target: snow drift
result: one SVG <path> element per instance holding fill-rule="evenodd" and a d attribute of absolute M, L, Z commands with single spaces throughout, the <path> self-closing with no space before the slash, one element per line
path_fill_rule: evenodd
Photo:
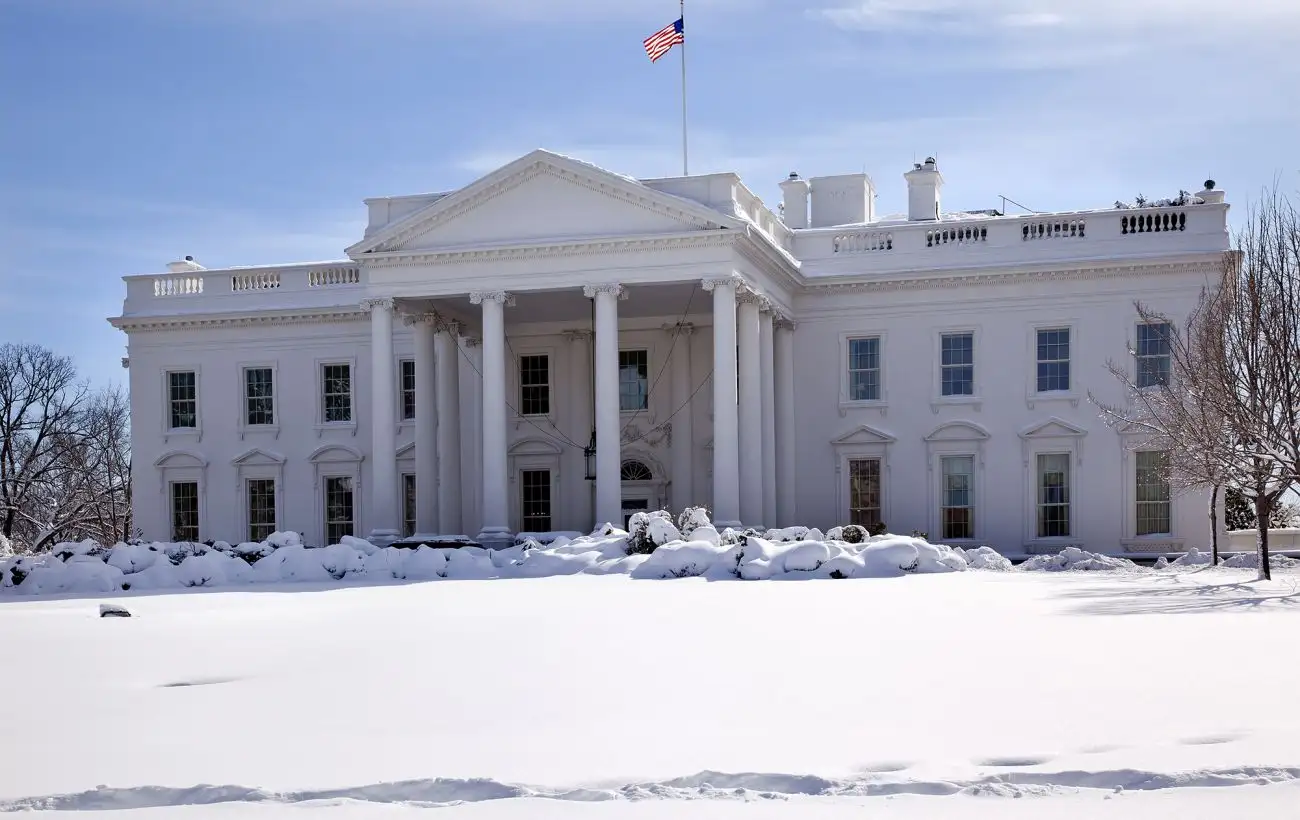
<path fill-rule="evenodd" d="M 0 559 L 0 593 L 38 595 L 157 590 L 286 583 L 315 583 L 406 580 L 526 578 L 581 574 L 624 574 L 647 579 L 698 577 L 713 579 L 876 578 L 977 569 L 1008 570 L 1011 562 L 987 546 L 967 551 L 907 536 L 879 535 L 855 544 L 827 537 L 817 530 L 799 527 L 759 532 L 717 531 L 701 509 L 692 509 L 676 525 L 665 512 L 637 513 L 626 532 L 606 524 L 587 536 L 552 535 L 545 546 L 530 534 L 506 550 L 422 545 L 416 548 L 378 547 L 363 539 L 346 537 L 339 544 L 309 549 L 295 532 L 277 532 L 262 543 L 120 543 L 108 549 L 91 541 L 59 544 L 50 554 Z"/>

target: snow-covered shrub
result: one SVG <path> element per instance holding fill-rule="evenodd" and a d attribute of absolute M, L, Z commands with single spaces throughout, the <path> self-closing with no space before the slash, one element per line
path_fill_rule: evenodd
<path fill-rule="evenodd" d="M 1177 566 L 1190 566 L 1207 565 L 1211 563 L 1212 554 L 1202 552 L 1193 546 L 1183 555 L 1175 559 L 1171 562 L 1166 561 L 1167 564 Z M 1159 566 L 1159 560 L 1156 565 Z"/>
<path fill-rule="evenodd" d="M 0 558 L 8 557 L 15 554 L 11 541 L 8 538 L 3 532 L 0 532 Z"/>
<path fill-rule="evenodd" d="M 1137 569 L 1137 565 L 1129 559 L 1112 557 L 1090 552 L 1074 547 L 1067 547 L 1057 554 L 1036 555 L 1019 565 L 1019 569 L 1025 571 L 1105 571 Z"/>
<path fill-rule="evenodd" d="M 1222 566 L 1229 568 L 1259 569 L 1260 562 L 1258 552 L 1250 552 L 1246 553 L 1233 553 L 1222 561 Z M 1283 568 L 1300 567 L 1300 561 L 1280 554 L 1270 554 L 1270 568 Z"/>
<path fill-rule="evenodd" d="M 684 509 L 678 517 L 677 526 L 683 539 L 689 539 L 694 531 L 700 527 L 712 527 L 711 519 L 707 508 L 703 506 L 692 506 Z"/>
<path fill-rule="evenodd" d="M 863 526 L 850 524 L 841 528 L 840 540 L 852 544 L 856 544 L 865 542 L 869 536 L 868 530 Z"/>
<path fill-rule="evenodd" d="M 639 512 L 632 515 L 629 520 L 629 531 L 627 543 L 628 554 L 649 554 L 659 546 L 682 539 L 682 534 L 673 523 L 671 514 L 666 511 L 661 510 L 649 512 Z"/>
<path fill-rule="evenodd" d="M 967 550 L 955 547 L 953 551 L 964 559 L 970 569 L 982 569 L 1002 571 L 1011 570 L 1013 567 L 1012 562 L 987 545 Z"/>
<path fill-rule="evenodd" d="M 86 556 L 99 557 L 107 551 L 95 541 L 87 539 L 80 542 L 65 542 L 57 544 L 52 551 L 55 556 L 64 562 L 75 556 Z"/>

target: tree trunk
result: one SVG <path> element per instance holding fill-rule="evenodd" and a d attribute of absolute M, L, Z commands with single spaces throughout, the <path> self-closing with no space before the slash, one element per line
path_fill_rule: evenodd
<path fill-rule="evenodd" d="M 1268 498 L 1262 493 L 1255 498 L 1255 504 L 1257 519 L 1257 543 L 1260 566 L 1259 571 L 1259 580 L 1271 580 L 1271 574 L 1269 550 L 1269 521 L 1271 504 Z"/>
<path fill-rule="evenodd" d="M 1212 561 L 1212 566 L 1217 566 L 1219 562 L 1219 546 L 1217 522 L 1218 520 L 1218 499 L 1219 489 L 1218 485 L 1213 485 L 1209 503 L 1209 514 L 1211 529 Z"/>

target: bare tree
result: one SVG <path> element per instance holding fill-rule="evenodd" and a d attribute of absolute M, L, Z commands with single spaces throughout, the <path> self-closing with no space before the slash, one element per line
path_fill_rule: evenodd
<path fill-rule="evenodd" d="M 122 390 L 113 387 L 92 393 L 86 384 L 78 380 L 72 361 L 35 344 L 7 344 L 0 346 L 0 537 L 31 552 L 59 540 L 91 538 L 107 545 L 131 536 L 130 488 L 129 403 Z"/>
<path fill-rule="evenodd" d="M 48 503 L 48 497 L 59 481 L 63 462 L 61 456 L 87 398 L 88 387 L 79 382 L 72 361 L 36 344 L 0 344 L 0 531 L 12 542 L 27 544 L 40 535 L 40 519 Z"/>
<path fill-rule="evenodd" d="M 1156 385 L 1139 387 L 1123 368 L 1111 368 L 1129 389 L 1129 407 L 1102 407 L 1103 414 L 1111 423 L 1133 425 L 1170 454 L 1170 473 L 1184 484 L 1235 488 L 1255 506 L 1261 579 L 1271 578 L 1268 525 L 1274 507 L 1300 475 L 1300 213 L 1274 190 L 1250 210 L 1244 228 L 1237 237 L 1235 250 L 1224 255 L 1220 281 L 1205 288 L 1184 329 L 1169 323 L 1170 374 Z M 1160 312 L 1138 305 L 1144 322 L 1169 321 Z"/>

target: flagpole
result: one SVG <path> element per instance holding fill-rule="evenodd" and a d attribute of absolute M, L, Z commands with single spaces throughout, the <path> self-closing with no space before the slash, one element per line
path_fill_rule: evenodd
<path fill-rule="evenodd" d="M 686 40 L 684 34 L 684 0 L 680 0 L 681 17 L 683 28 L 683 40 L 681 44 L 682 90 L 682 141 L 683 163 L 683 176 L 689 176 L 688 165 L 687 95 L 686 48 Z"/>

